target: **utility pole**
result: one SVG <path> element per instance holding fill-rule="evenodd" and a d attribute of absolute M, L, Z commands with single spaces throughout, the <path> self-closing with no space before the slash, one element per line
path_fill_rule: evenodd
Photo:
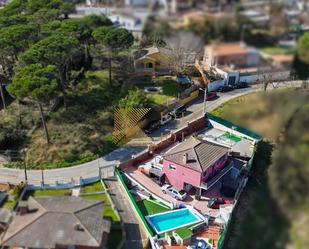
<path fill-rule="evenodd" d="M 204 91 L 203 107 L 203 109 L 202 115 L 204 116 L 206 112 L 206 103 L 207 93 L 206 89 L 200 88 L 198 88 L 202 91 Z"/>
<path fill-rule="evenodd" d="M 43 168 L 41 168 L 41 181 L 43 187 L 44 185 L 44 177 Z"/>

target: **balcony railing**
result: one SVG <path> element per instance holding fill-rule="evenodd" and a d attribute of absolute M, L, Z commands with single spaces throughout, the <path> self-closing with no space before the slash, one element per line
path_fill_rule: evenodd
<path fill-rule="evenodd" d="M 224 167 L 222 170 L 209 180 L 206 182 L 202 182 L 201 184 L 201 188 L 205 189 L 206 190 L 210 189 L 213 185 L 214 185 L 224 176 L 230 171 L 233 166 L 233 162 L 234 161 L 230 162 L 228 166 Z"/>

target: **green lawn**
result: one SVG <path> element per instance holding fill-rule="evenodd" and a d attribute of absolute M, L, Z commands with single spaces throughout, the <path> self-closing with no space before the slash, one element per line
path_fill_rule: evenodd
<path fill-rule="evenodd" d="M 89 193 L 100 192 L 104 191 L 104 190 L 100 181 L 97 182 L 92 184 L 91 184 L 83 186 L 82 185 L 81 192 L 82 193 Z"/>
<path fill-rule="evenodd" d="M 161 205 L 149 200 L 143 200 L 138 202 L 137 203 L 137 204 L 140 210 L 144 216 L 150 215 L 163 212 L 168 211 L 171 209 L 165 206 L 166 205 Z"/>
<path fill-rule="evenodd" d="M 237 136 L 227 132 L 227 134 L 226 132 L 223 136 L 226 138 L 235 142 L 240 142 L 241 140 L 241 138 Z"/>
<path fill-rule="evenodd" d="M 162 92 L 161 94 L 153 93 L 147 94 L 147 98 L 153 103 L 159 105 L 166 103 L 166 102 L 178 97 L 181 91 L 181 89 L 177 83 L 172 81 L 163 81 L 155 83 L 156 86 L 158 86 L 162 87 Z"/>
<path fill-rule="evenodd" d="M 177 82 L 173 78 L 164 76 L 159 76 L 151 79 L 150 77 L 146 78 L 143 78 L 132 81 L 132 86 L 136 86 L 141 89 L 144 90 L 145 87 L 155 86 L 158 87 L 162 87 L 162 93 L 158 94 L 159 93 L 149 93 L 147 94 L 147 98 L 155 105 L 161 105 L 174 98 L 178 96 L 182 90 L 181 89 Z"/>
<path fill-rule="evenodd" d="M 112 207 L 108 197 L 107 194 L 103 193 L 102 194 L 98 194 L 88 195 L 83 196 L 84 199 L 91 200 L 102 200 L 105 204 L 104 210 L 103 212 L 103 216 L 108 217 L 109 217 L 115 222 L 116 222 L 120 221 L 118 216 L 115 211 Z M 88 194 L 105 191 L 100 181 L 97 182 L 92 184 L 86 185 L 81 188 L 81 193 Z"/>
<path fill-rule="evenodd" d="M 148 94 L 147 95 L 147 99 L 152 103 L 157 105 L 161 105 L 167 103 L 167 102 L 173 100 L 171 99 L 175 98 L 168 95 L 155 93 L 150 93 Z"/>
<path fill-rule="evenodd" d="M 180 94 L 181 90 L 179 86 L 176 82 L 170 81 L 163 81 L 159 82 L 159 81 L 153 85 L 162 87 L 162 93 L 158 94 L 159 93 L 151 93 L 147 94 L 147 98 L 154 104 L 159 105 L 161 105 L 172 99 L 176 98 Z"/>

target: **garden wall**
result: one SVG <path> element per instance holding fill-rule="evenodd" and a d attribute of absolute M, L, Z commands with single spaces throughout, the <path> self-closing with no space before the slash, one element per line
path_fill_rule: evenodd
<path fill-rule="evenodd" d="M 168 137 L 161 141 L 151 146 L 147 149 L 139 154 L 135 155 L 129 160 L 119 164 L 118 167 L 122 170 L 132 166 L 136 166 L 152 158 L 154 154 L 158 154 L 165 149 L 172 145 L 176 142 L 178 141 L 182 141 L 183 138 L 187 136 L 197 132 L 206 127 L 206 121 L 204 117 L 202 117 L 195 120 L 192 122 L 188 122 L 186 126 L 174 132 L 168 136 Z"/>

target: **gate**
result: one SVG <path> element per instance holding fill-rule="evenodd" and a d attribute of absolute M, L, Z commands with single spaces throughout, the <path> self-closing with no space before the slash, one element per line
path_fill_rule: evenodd
<path fill-rule="evenodd" d="M 105 179 L 110 178 L 115 176 L 115 169 L 117 165 L 115 164 L 109 164 L 111 165 L 100 166 L 99 169 L 99 173 L 100 179 Z"/>

